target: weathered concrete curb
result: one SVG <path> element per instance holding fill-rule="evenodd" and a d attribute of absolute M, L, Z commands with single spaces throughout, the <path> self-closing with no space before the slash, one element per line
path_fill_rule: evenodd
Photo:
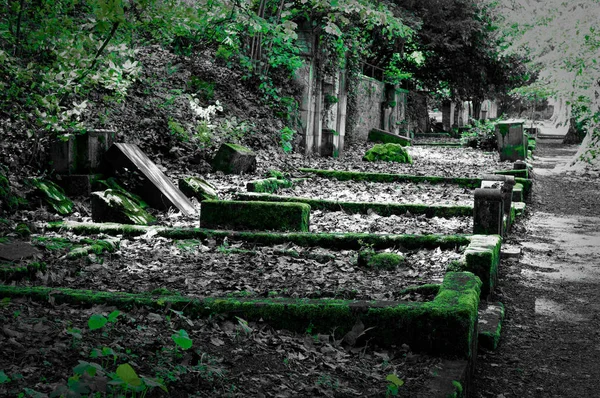
<path fill-rule="evenodd" d="M 482 303 L 481 307 L 479 310 L 479 319 L 478 323 L 479 329 L 479 333 L 478 338 L 479 348 L 483 348 L 491 350 L 495 350 L 499 343 L 501 335 L 502 324 L 504 319 L 504 307 L 502 303 L 498 302 L 496 303 Z"/>
<path fill-rule="evenodd" d="M 494 289 L 497 283 L 498 275 L 498 268 L 500 260 L 502 238 L 498 235 L 472 235 L 470 244 L 465 250 L 462 256 L 460 270 L 471 272 L 479 277 L 483 283 L 481 290 L 482 298 L 486 298 Z"/>
<path fill-rule="evenodd" d="M 234 241 L 243 240 L 250 243 L 269 245 L 275 245 L 289 242 L 304 247 L 325 247 L 336 249 L 358 250 L 365 245 L 370 245 L 377 250 L 395 247 L 407 249 L 432 248 L 452 249 L 468 245 L 472 237 L 468 235 L 408 235 L 353 233 L 311 233 L 251 232 L 214 230 L 195 228 L 176 228 L 153 226 L 143 226 L 109 223 L 102 224 L 96 223 L 85 223 L 70 221 L 65 222 L 50 222 L 44 226 L 50 230 L 68 230 L 81 234 L 90 234 L 103 233 L 109 235 L 138 236 L 148 233 L 172 239 L 205 239 L 210 237 L 220 239 L 227 238 Z"/>
<path fill-rule="evenodd" d="M 335 179 L 342 181 L 365 181 L 386 183 L 393 182 L 409 182 L 416 183 L 427 182 L 433 184 L 451 184 L 469 188 L 477 188 L 481 185 L 482 179 L 480 178 L 452 177 L 428 176 L 419 176 L 398 174 L 361 172 L 326 170 L 306 168 L 300 168 L 298 171 L 315 174 L 321 177 Z"/>
<path fill-rule="evenodd" d="M 157 309 L 168 308 L 180 311 L 191 317 L 206 317 L 218 314 L 242 316 L 245 320 L 262 320 L 277 328 L 283 328 L 303 333 L 310 324 L 315 332 L 329 333 L 334 327 L 342 335 L 350 331 L 359 318 L 366 327 L 371 328 L 369 335 L 373 342 L 385 346 L 408 344 L 414 351 L 433 353 L 443 356 L 470 359 L 476 355 L 473 344 L 477 339 L 477 319 L 481 281 L 471 273 L 464 272 L 447 273 L 435 299 L 429 302 L 397 302 L 293 299 L 263 299 L 195 298 L 180 296 L 156 296 L 119 292 L 105 292 L 47 287 L 21 287 L 0 285 L 0 297 L 25 297 L 46 302 L 91 305 L 97 304 L 112 305 L 125 309 L 141 305 Z"/>
<path fill-rule="evenodd" d="M 369 210 L 374 211 L 381 216 L 400 215 L 406 215 L 407 212 L 414 215 L 425 215 L 429 218 L 436 217 L 445 218 L 449 218 L 461 216 L 473 216 L 473 206 L 454 206 L 432 205 L 390 203 L 351 202 L 347 202 L 297 197 L 290 197 L 266 194 L 248 193 L 237 193 L 235 196 L 236 200 L 251 201 L 278 202 L 294 202 L 305 203 L 311 206 L 311 209 L 315 209 L 331 211 L 342 211 L 353 214 L 368 214 Z"/>

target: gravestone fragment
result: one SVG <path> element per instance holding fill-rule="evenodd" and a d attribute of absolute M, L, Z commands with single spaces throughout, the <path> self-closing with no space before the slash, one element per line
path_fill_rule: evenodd
<path fill-rule="evenodd" d="M 197 177 L 192 176 L 188 177 L 179 179 L 178 185 L 180 190 L 188 197 L 194 197 L 200 201 L 214 199 L 218 199 L 218 195 L 215 187 L 206 181 Z"/>
<path fill-rule="evenodd" d="M 223 143 L 220 147 L 212 162 L 212 166 L 215 171 L 221 171 L 226 174 L 237 174 L 250 173 L 255 171 L 257 167 L 256 156 L 254 152 L 248 148 L 240 145 L 229 143 Z"/>
<path fill-rule="evenodd" d="M 504 208 L 503 195 L 500 187 L 494 188 L 477 188 L 474 193 L 474 223 L 473 234 L 489 235 L 494 234 L 503 236 L 504 226 L 503 220 L 504 218 Z"/>
<path fill-rule="evenodd" d="M 393 133 L 375 128 L 370 130 L 368 137 L 368 141 L 375 142 L 389 143 L 393 143 L 398 144 L 402 146 L 411 146 L 411 139 L 408 137 L 397 135 Z"/>
<path fill-rule="evenodd" d="M 514 121 L 512 122 L 500 122 L 496 124 L 496 135 L 501 162 L 502 161 L 510 160 L 508 161 L 525 160 L 527 157 L 528 142 L 526 136 L 523 131 L 523 122 Z"/>
<path fill-rule="evenodd" d="M 71 134 L 66 137 L 53 140 L 50 147 L 50 156 L 54 170 L 59 174 L 85 174 L 94 173 L 100 171 L 102 157 L 109 148 L 113 141 L 116 133 L 112 130 L 88 130 L 81 134 Z"/>
<path fill-rule="evenodd" d="M 155 219 L 142 208 L 134 199 L 123 192 L 118 191 L 111 189 L 103 191 L 92 192 L 91 196 L 92 212 L 92 218 L 94 222 L 113 222 L 125 224 L 129 224 L 146 225 L 155 222 Z"/>
<path fill-rule="evenodd" d="M 148 157 L 137 145 L 121 143 L 114 143 L 105 155 L 106 162 L 112 167 L 114 171 L 132 173 L 136 170 L 140 175 L 141 179 L 140 184 L 135 193 L 138 195 L 152 207 L 161 210 L 166 210 L 172 207 L 176 208 L 186 215 L 193 215 L 195 210 L 191 202 L 171 181 Z"/>

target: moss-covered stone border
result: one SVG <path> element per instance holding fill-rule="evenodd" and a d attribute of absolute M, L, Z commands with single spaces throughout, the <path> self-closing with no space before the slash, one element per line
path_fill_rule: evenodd
<path fill-rule="evenodd" d="M 225 227 L 223 228 L 261 230 L 292 231 L 309 232 L 310 206 L 304 203 L 294 202 L 282 203 L 258 201 L 229 201 L 207 200 L 201 203 L 200 225 L 208 228 Z"/>
<path fill-rule="evenodd" d="M 452 177 L 430 176 L 421 176 L 397 174 L 364 172 L 326 170 L 307 168 L 300 168 L 299 171 L 307 173 L 312 173 L 325 178 L 336 179 L 340 181 L 364 181 L 385 183 L 398 182 L 405 182 L 418 183 L 427 182 L 433 184 L 451 184 L 473 189 L 478 188 L 481 184 L 482 178 Z"/>
<path fill-rule="evenodd" d="M 429 218 L 435 217 L 448 218 L 463 216 L 473 216 L 473 206 L 455 206 L 412 204 L 388 203 L 354 202 L 349 202 L 337 201 L 299 197 L 290 197 L 267 194 L 249 193 L 236 193 L 235 200 L 252 201 L 277 202 L 293 202 L 306 203 L 313 209 L 332 211 L 342 211 L 352 214 L 366 214 L 371 210 L 382 216 L 399 215 L 404 215 L 408 212 L 414 215 L 424 215 Z"/>
<path fill-rule="evenodd" d="M 478 337 L 479 347 L 485 348 L 491 350 L 495 350 L 498 346 L 500 340 L 503 320 L 504 320 L 505 310 L 503 304 L 499 302 L 482 306 L 484 307 L 479 310 L 479 333 Z"/>
<path fill-rule="evenodd" d="M 286 179 L 284 178 L 278 178 L 272 177 L 269 178 L 251 181 L 246 184 L 246 188 L 248 192 L 265 193 L 273 193 L 277 192 L 280 188 L 288 188 L 292 187 L 296 183 L 307 180 L 303 178 Z"/>
<path fill-rule="evenodd" d="M 463 271 L 471 272 L 479 277 L 483 283 L 481 290 L 482 297 L 485 298 L 493 291 L 497 283 L 501 249 L 502 238 L 498 235 L 472 235 L 470 243 L 465 250 L 461 259 L 459 269 Z"/>
<path fill-rule="evenodd" d="M 113 305 L 124 310 L 140 305 L 159 310 L 168 308 L 180 311 L 191 317 L 208 317 L 217 314 L 242 317 L 250 321 L 262 320 L 277 328 L 283 328 L 303 333 L 311 325 L 314 333 L 330 333 L 334 328 L 340 336 L 350 331 L 359 318 L 367 328 L 372 328 L 368 333 L 373 342 L 385 346 L 408 344 L 413 351 L 433 353 L 437 355 L 468 358 L 475 354 L 472 347 L 473 340 L 477 338 L 477 320 L 481 281 L 469 272 L 453 272 L 447 274 L 435 299 L 429 302 L 402 302 L 290 299 L 195 298 L 180 296 L 157 296 L 119 292 L 105 292 L 48 287 L 21 287 L 0 285 L 0 297 L 25 297 L 46 302 L 51 299 L 55 304 L 67 303 L 80 305 Z"/>
<path fill-rule="evenodd" d="M 367 245 L 377 250 L 395 247 L 409 250 L 422 248 L 433 249 L 439 247 L 443 249 L 454 249 L 469 245 L 471 237 L 467 235 L 428 235 L 347 233 L 259 232 L 229 231 L 194 228 L 176 228 L 153 226 L 141 226 L 111 223 L 86 223 L 71 221 L 53 222 L 46 224 L 47 230 L 67 230 L 80 234 L 96 234 L 103 233 L 109 235 L 138 236 L 153 231 L 158 236 L 173 239 L 204 239 L 209 238 L 222 239 L 226 238 L 230 241 L 243 241 L 251 243 L 267 245 L 276 245 L 290 242 L 302 247 L 323 247 L 342 250 L 357 250 Z"/>
<path fill-rule="evenodd" d="M 494 174 L 501 175 L 509 175 L 526 179 L 530 178 L 528 169 L 509 169 L 507 170 L 498 170 L 494 171 Z"/>
<path fill-rule="evenodd" d="M 410 146 L 412 141 L 409 137 L 397 135 L 383 130 L 377 129 L 370 129 L 368 136 L 368 141 L 372 142 L 391 143 L 398 144 L 402 146 Z"/>

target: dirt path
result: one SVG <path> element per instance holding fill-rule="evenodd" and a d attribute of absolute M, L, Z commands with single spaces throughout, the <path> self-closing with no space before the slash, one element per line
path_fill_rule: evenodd
<path fill-rule="evenodd" d="M 484 352 L 479 355 L 471 396 L 503 398 L 516 397 L 599 397 L 600 393 L 598 388 L 600 377 L 600 221 L 600 180 L 558 173 L 553 167 L 569 160 L 576 151 L 576 146 L 565 147 L 556 139 L 540 140 L 534 163 L 535 175 L 534 195 L 529 205 L 530 215 L 524 224 L 508 239 L 508 243 L 521 248 L 523 255 L 518 261 L 502 260 L 500 285 L 495 298 L 505 304 L 506 316 L 500 345 L 496 352 Z"/>

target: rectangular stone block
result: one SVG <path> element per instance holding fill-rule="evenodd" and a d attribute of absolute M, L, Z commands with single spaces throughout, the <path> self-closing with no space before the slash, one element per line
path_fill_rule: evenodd
<path fill-rule="evenodd" d="M 483 188 L 477 188 L 474 194 L 474 225 L 473 234 L 480 234 L 485 235 L 496 234 L 502 236 L 504 231 L 504 225 L 503 221 L 504 213 L 504 203 L 501 189 Z"/>
<path fill-rule="evenodd" d="M 140 148 L 133 144 L 115 143 L 109 149 L 104 158 L 107 163 L 116 171 L 130 174 L 138 171 L 141 178 L 140 187 L 133 192 L 138 195 L 152 207 L 161 210 L 166 210 L 172 207 L 176 208 L 186 215 L 193 215 L 195 210 L 191 202 L 171 181 L 148 157 Z"/>
<path fill-rule="evenodd" d="M 79 133 L 68 136 L 65 140 L 59 138 L 52 142 L 50 148 L 50 154 L 53 167 L 58 174 L 85 174 L 94 173 L 100 171 L 102 158 L 114 140 L 115 134 L 114 130 L 89 130 L 84 133 Z"/>
<path fill-rule="evenodd" d="M 411 146 L 411 139 L 408 137 L 400 136 L 383 130 L 377 129 L 371 129 L 368 136 L 368 141 L 374 142 L 391 143 L 395 143 L 404 146 Z"/>
<path fill-rule="evenodd" d="M 503 161 L 510 160 L 508 161 L 525 160 L 527 157 L 527 151 L 528 143 L 525 135 L 523 131 L 523 122 L 499 122 L 496 126 L 496 136 L 498 144 L 498 149 L 500 153 L 500 160 Z"/>
<path fill-rule="evenodd" d="M 209 200 L 202 202 L 201 208 L 200 224 L 201 228 L 255 230 L 296 231 L 309 232 L 310 206 L 302 203 L 279 203 L 255 201 L 250 202 L 244 201 L 217 201 Z"/>

